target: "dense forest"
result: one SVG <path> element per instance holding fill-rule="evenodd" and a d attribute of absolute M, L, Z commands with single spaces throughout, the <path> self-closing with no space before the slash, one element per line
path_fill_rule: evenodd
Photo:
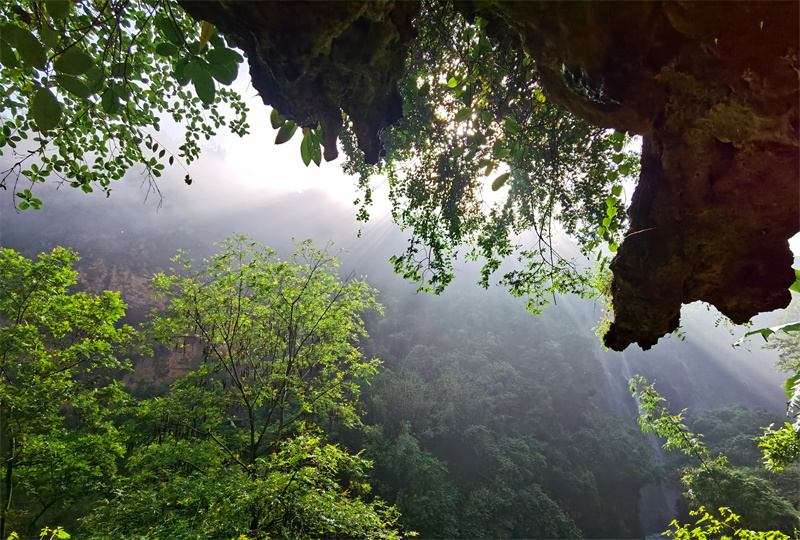
<path fill-rule="evenodd" d="M 774 475 L 759 465 L 760 451 L 753 440 L 767 424 L 781 424 L 784 409 L 779 376 L 770 365 L 779 358 L 773 351 L 731 349 L 734 338 L 703 307 L 687 313 L 686 341 L 675 336 L 650 352 L 605 353 L 590 328 L 602 312 L 593 301 L 560 296 L 541 316 L 531 317 L 523 302 L 469 283 L 479 270 L 474 264 L 459 268 L 464 277 L 439 297 L 426 296 L 391 272 L 386 261 L 403 236 L 387 227 L 366 230 L 331 275 L 341 278 L 365 275 L 383 312 L 368 309 L 362 313 L 365 332 L 356 345 L 365 368 L 341 394 L 353 402 L 349 413 L 330 402 L 287 430 L 327 449 L 331 475 L 303 481 L 372 502 L 371 509 L 347 507 L 345 525 L 364 529 L 323 529 L 279 519 L 264 529 L 268 534 L 337 536 L 390 535 L 389 528 L 431 538 L 635 538 L 664 531 L 673 518 L 688 520 L 688 506 L 681 496 L 680 470 L 698 463 L 660 448 L 663 442 L 640 432 L 635 402 L 627 391 L 627 381 L 637 372 L 656 382 L 675 410 L 689 407 L 688 426 L 704 435 L 711 454 L 725 453 L 736 470 L 769 485 L 777 505 L 763 514 L 793 516 L 797 504 L 793 468 Z M 132 370 L 111 371 L 99 365 L 91 385 L 121 377 L 126 390 L 109 403 L 117 455 L 106 464 L 64 461 L 58 477 L 22 468 L 7 527 L 32 536 L 42 527 L 61 525 L 78 537 L 222 537 L 253 533 L 252 520 L 236 518 L 249 509 L 241 492 L 263 493 L 266 485 L 285 486 L 289 468 L 273 470 L 260 487 L 244 481 L 232 460 L 200 434 L 180 427 L 202 415 L 217 411 L 219 435 L 240 441 L 241 404 L 225 409 L 211 398 L 191 394 L 189 388 L 200 388 L 208 352 L 193 344 L 164 338 L 149 338 L 154 357 L 127 346 Z M 275 245 L 280 258 L 287 261 L 294 247 L 278 232 L 286 227 L 284 211 L 306 201 L 304 233 L 348 238 L 346 208 L 320 194 L 296 195 L 243 216 L 192 216 L 162 208 L 156 222 L 138 219 L 137 189 L 107 201 L 115 211 L 103 212 L 78 193 L 36 214 L 3 215 L 3 245 L 31 258 L 61 245 L 72 245 L 82 257 L 75 262 L 79 290 L 96 294 L 117 287 L 129 309 L 123 321 L 135 326 L 151 320 L 150 309 L 166 305 L 152 296 L 168 285 L 147 284 L 147 277 L 180 266 L 169 259 L 185 246 L 195 260 L 218 255 L 225 232 L 249 223 L 260 239 Z M 298 506 L 283 511 L 309 513 L 308 504 L 336 507 L 331 499 L 307 501 L 299 491 L 291 498 Z M 386 529 L 369 529 L 368 512 L 381 516 Z M 734 506 L 729 487 L 711 504 Z M 758 523 L 791 532 L 784 518 Z M 208 475 L 213 463 L 224 476 Z M 381 362 L 375 369 L 366 367 L 373 358 Z M 275 511 L 263 502 L 264 516 Z M 158 231 L 175 231 L 168 239 Z M 80 444 L 67 438 L 58 444 Z"/>
<path fill-rule="evenodd" d="M 638 62 L 624 60 L 639 49 L 607 40 L 606 61 L 661 70 L 608 77 L 558 59 L 557 46 L 520 27 L 567 15 L 564 32 L 587 5 L 534 6 L 464 2 L 319 3 L 303 15 L 294 3 L 234 3 L 139 0 L 18 2 L 0 5 L 0 396 L 0 539 L 45 538 L 129 539 L 404 538 L 704 538 L 789 539 L 800 532 L 800 355 L 800 271 L 790 269 L 791 185 L 732 197 L 727 186 L 769 176 L 795 162 L 796 126 L 746 120 L 758 111 L 761 87 L 793 95 L 796 57 L 781 56 L 774 73 L 747 71 L 748 90 L 724 80 L 725 69 L 705 69 L 708 55 L 735 66 L 781 52 L 792 25 L 765 17 L 779 43 L 746 55 L 703 42 L 705 18 L 690 32 L 671 6 L 640 7 L 663 48 Z M 733 234 L 714 220 L 722 200 L 756 201 L 758 249 L 751 249 L 748 213 L 726 211 Z M 788 310 L 754 317 L 743 330 L 711 305 L 739 321 L 790 302 Z M 651 94 L 631 97 L 623 78 L 654 87 Z M 574 56 L 597 48 L 573 31 Z M 760 153 L 773 156 L 756 172 L 741 164 Z M 320 190 L 312 169 L 333 184 Z"/>

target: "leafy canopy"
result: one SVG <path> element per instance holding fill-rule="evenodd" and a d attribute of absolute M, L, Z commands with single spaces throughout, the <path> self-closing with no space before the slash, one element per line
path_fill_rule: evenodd
<path fill-rule="evenodd" d="M 339 278 L 336 259 L 325 250 L 316 250 L 309 241 L 299 243 L 291 260 L 280 260 L 274 251 L 239 235 L 225 242 L 220 253 L 198 264 L 182 252 L 173 259 L 177 268 L 154 277 L 151 284 L 157 298 L 165 300 L 167 306 L 155 311 L 147 331 L 152 340 L 183 351 L 195 364 L 195 370 L 173 383 L 167 396 L 143 401 L 130 409 L 125 427 L 133 449 L 126 465 L 127 477 L 112 496 L 83 523 L 91 538 L 127 537 L 146 538 L 255 538 L 340 537 L 397 538 L 398 511 L 370 498 L 365 472 L 371 463 L 327 442 L 313 421 L 335 417 L 352 426 L 360 423 L 357 407 L 359 384 L 376 372 L 378 360 L 363 360 L 355 341 L 365 335 L 360 313 L 378 308 L 373 290 L 362 281 Z"/>
<path fill-rule="evenodd" d="M 498 35 L 483 18 L 466 21 L 450 4 L 428 2 L 415 22 L 420 36 L 412 43 L 402 87 L 403 118 L 382 133 L 386 154 L 377 167 L 368 166 L 355 144 L 352 124 L 342 138 L 348 160 L 344 170 L 359 175 L 362 192 L 360 219 L 366 219 L 374 188 L 371 179 L 376 173 L 387 176 L 394 221 L 413 232 L 407 251 L 392 258 L 396 272 L 421 283 L 421 289 L 439 293 L 454 279 L 453 261 L 463 251 L 467 259 L 483 261 L 480 284 L 486 287 L 504 259 L 517 258 L 517 269 L 504 269 L 500 282 L 515 296 L 527 298 L 529 310 L 538 313 L 553 293 L 590 292 L 589 280 L 563 247 L 556 246 L 556 237 L 564 232 L 576 238 L 585 255 L 606 244 L 613 253 L 626 224 L 622 180 L 631 180 L 638 171 L 637 156 L 625 150 L 626 135 L 594 127 L 552 104 L 542 92 L 536 65 L 524 51 L 517 35 Z"/>
<path fill-rule="evenodd" d="M 34 186 L 50 177 L 88 193 L 98 188 L 110 194 L 112 181 L 122 179 L 134 166 L 141 165 L 153 188 L 166 166 L 178 162 L 192 163 L 200 153 L 199 140 L 212 138 L 222 126 L 239 135 L 247 134 L 246 107 L 237 93 L 225 87 L 235 80 L 243 56 L 228 46 L 209 24 L 196 23 L 172 3 L 159 0 L 115 0 L 77 3 L 60 0 L 43 1 L 5 1 L 0 9 L 3 21 L 0 33 L 0 155 L 10 151 L 10 167 L 0 171 L 0 187 L 14 189 L 18 209 L 41 208 L 41 200 L 34 196 Z M 175 154 L 158 141 L 159 126 L 163 117 L 170 117 L 184 128 L 183 143 Z M 221 114 L 220 105 L 230 106 L 231 114 Z M 188 173 L 184 181 L 191 183 Z"/>
<path fill-rule="evenodd" d="M 124 315 L 125 306 L 117 293 L 106 292 L 98 296 L 82 293 L 69 293 L 68 288 L 76 283 L 76 273 L 70 268 L 78 256 L 70 250 L 57 248 L 50 253 L 42 253 L 36 263 L 9 249 L 0 249 L 0 419 L 0 438 L 0 465 L 5 487 L 0 505 L 0 537 L 4 538 L 8 524 L 25 527 L 31 535 L 44 511 L 61 507 L 68 508 L 89 495 L 103 490 L 117 468 L 117 460 L 124 454 L 124 437 L 109 419 L 109 414 L 126 399 L 121 384 L 110 377 L 110 370 L 128 369 L 128 362 L 118 357 L 117 348 L 133 339 L 133 329 L 116 324 Z M 26 499 L 36 501 L 34 511 L 25 516 L 19 504 Z"/>
<path fill-rule="evenodd" d="M 350 123 L 341 138 L 347 158 L 345 170 L 360 177 L 359 219 L 367 219 L 377 173 L 387 176 L 394 221 L 413 232 L 407 250 L 391 258 L 396 272 L 439 294 L 454 278 L 453 260 L 460 255 L 483 262 L 480 283 L 486 287 L 504 259 L 517 258 L 516 269 L 503 268 L 500 282 L 515 296 L 527 298 L 530 311 L 539 312 L 554 293 L 593 293 L 585 273 L 555 240 L 562 231 L 575 237 L 585 255 L 605 245 L 615 252 L 625 225 L 623 179 L 633 180 L 638 170 L 637 158 L 625 149 L 627 136 L 594 127 L 553 105 L 542 92 L 535 63 L 524 52 L 518 36 L 499 32 L 482 19 L 467 20 L 448 3 L 426 2 L 415 22 L 419 36 L 412 44 L 401 86 L 404 117 L 382 134 L 386 155 L 377 168 L 365 164 Z M 177 159 L 189 163 L 198 157 L 200 137 L 210 138 L 222 125 L 241 135 L 247 132 L 246 109 L 238 95 L 223 86 L 234 81 L 241 58 L 208 23 L 194 22 L 169 0 L 116 0 L 75 4 L 55 0 L 45 3 L 17 0 L 2 7 L 6 19 L 0 36 L 0 89 L 3 117 L 0 151 L 12 150 L 13 164 L 0 175 L 0 186 L 13 187 L 20 210 L 42 206 L 33 189 L 50 175 L 88 192 L 99 187 L 108 192 L 112 183 L 140 162 L 151 181 Z M 302 126 L 301 158 L 306 165 L 321 162 L 322 127 L 311 124 Z M 176 156 L 155 138 L 165 114 L 185 127 L 185 139 Z M 278 145 L 288 141 L 301 127 L 274 110 L 271 117 Z M 221 111 L 224 104 L 232 109 L 232 117 Z M 489 185 L 500 200 L 490 200 Z"/>

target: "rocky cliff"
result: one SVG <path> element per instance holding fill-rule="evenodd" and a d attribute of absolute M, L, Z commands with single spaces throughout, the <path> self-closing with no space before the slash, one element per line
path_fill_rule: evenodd
<path fill-rule="evenodd" d="M 634 342 L 647 349 L 678 325 L 682 303 L 704 300 L 738 323 L 760 312 L 785 307 L 790 299 L 787 288 L 794 281 L 788 239 L 800 230 L 800 192 L 798 171 L 800 4 L 796 2 L 513 2 L 479 1 L 455 3 L 468 18 L 478 14 L 519 34 L 526 51 L 536 60 L 543 86 L 550 99 L 598 125 L 643 135 L 642 173 L 629 212 L 631 227 L 612 265 L 615 321 L 605 339 L 607 346 L 620 351 Z M 421 6 L 415 2 L 264 2 L 182 1 L 183 7 L 195 18 L 210 21 L 233 38 L 247 54 L 254 86 L 266 102 L 302 124 L 320 122 L 325 130 L 325 159 L 336 156 L 336 138 L 341 129 L 341 109 L 352 117 L 361 148 L 372 163 L 381 152 L 378 132 L 402 114 L 397 88 L 408 46 L 413 46 L 413 18 Z"/>

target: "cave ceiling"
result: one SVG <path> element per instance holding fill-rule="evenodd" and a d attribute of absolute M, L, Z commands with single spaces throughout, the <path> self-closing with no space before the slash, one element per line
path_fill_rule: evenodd
<path fill-rule="evenodd" d="M 456 2 L 467 18 L 477 14 L 518 33 L 527 53 L 535 59 L 546 95 L 553 101 L 594 124 L 643 136 L 641 174 L 629 210 L 630 227 L 612 263 L 615 320 L 605 338 L 606 345 L 618 351 L 635 342 L 646 350 L 679 325 L 681 305 L 699 300 L 710 303 L 738 324 L 759 313 L 785 307 L 791 299 L 788 289 L 795 279 L 788 239 L 800 230 L 799 90 L 800 2 L 479 2 Z M 350 117 L 367 161 L 376 162 L 382 151 L 378 133 L 401 117 L 403 104 L 396 86 L 403 76 L 407 50 L 416 34 L 412 22 L 421 5 L 416 2 L 264 2 L 184 1 L 180 4 L 195 18 L 212 22 L 247 53 L 253 85 L 266 103 L 300 124 L 322 124 L 326 160 L 334 159 L 344 110 Z"/>

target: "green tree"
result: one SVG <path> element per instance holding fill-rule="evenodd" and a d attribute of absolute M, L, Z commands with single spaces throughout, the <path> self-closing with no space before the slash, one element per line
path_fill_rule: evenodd
<path fill-rule="evenodd" d="M 763 531 L 780 531 L 786 534 L 796 533 L 800 526 L 800 514 L 769 482 L 755 476 L 745 468 L 730 466 L 726 457 L 722 456 L 712 459 L 706 445 L 684 423 L 685 410 L 675 415 L 670 414 L 666 400 L 655 391 L 653 383 L 649 385 L 640 375 L 631 380 L 631 392 L 639 402 L 639 423 L 643 431 L 654 434 L 666 440 L 664 449 L 679 450 L 699 461 L 700 467 L 685 467 L 682 481 L 686 489 L 684 496 L 689 504 L 700 512 L 704 512 L 703 507 L 720 508 L 721 515 L 713 518 L 728 523 L 723 507 L 728 513 L 732 512 L 742 529 L 755 529 Z M 677 533 L 679 538 L 690 538 L 683 531 L 679 527 Z"/>
<path fill-rule="evenodd" d="M 158 274 L 151 282 L 157 298 L 166 301 L 166 307 L 156 311 L 147 331 L 157 342 L 184 348 L 194 343 L 201 352 L 198 368 L 173 384 L 167 396 L 141 402 L 131 410 L 127 427 L 133 448 L 127 467 L 129 477 L 116 495 L 86 521 L 86 529 L 95 537 L 178 537 L 219 538 L 243 534 L 254 538 L 279 537 L 395 537 L 396 511 L 368 498 L 369 486 L 363 482 L 363 471 L 370 463 L 326 442 L 310 423 L 319 418 L 336 417 L 351 426 L 360 424 L 357 406 L 360 382 L 376 372 L 379 361 L 363 359 L 355 341 L 365 335 L 360 313 L 379 309 L 372 289 L 362 281 L 338 277 L 338 261 L 325 250 L 316 250 L 309 241 L 298 243 L 292 259 L 282 262 L 273 251 L 239 235 L 225 242 L 220 253 L 197 265 L 183 252 L 173 259 L 177 267 L 170 275 Z"/>
<path fill-rule="evenodd" d="M 57 248 L 50 253 L 42 253 L 36 263 L 9 249 L 0 250 L 0 417 L 0 467 L 2 471 L 0 522 L 0 538 L 11 524 L 32 535 L 45 512 L 74 505 L 93 494 L 102 493 L 116 472 L 116 462 L 124 453 L 124 438 L 108 417 L 126 398 L 121 384 L 110 377 L 111 371 L 128 368 L 128 361 L 118 358 L 117 347 L 131 341 L 133 330 L 117 324 L 124 315 L 125 306 L 117 293 L 106 292 L 98 296 L 85 293 L 70 293 L 68 289 L 76 283 L 76 273 L 70 269 L 78 257 L 70 250 Z"/>
<path fill-rule="evenodd" d="M 0 152 L 12 151 L 11 166 L 0 172 L 0 186 L 13 188 L 18 209 L 40 208 L 41 202 L 35 195 L 35 185 L 51 177 L 88 193 L 98 188 L 110 194 L 112 181 L 121 179 L 133 166 L 142 166 L 151 181 L 159 178 L 167 165 L 174 165 L 176 158 L 188 164 L 199 156 L 199 140 L 211 138 L 224 125 L 239 136 L 247 133 L 246 108 L 239 95 L 224 86 L 235 81 L 242 58 L 210 26 L 194 22 L 176 4 L 157 0 L 112 0 L 104 2 L 75 2 L 56 0 L 46 2 L 28 1 L 5 2 L 0 9 L 4 22 L 0 31 L 0 74 Z M 169 148 L 157 138 L 161 120 L 167 116 L 184 126 L 184 139 L 179 148 Z M 231 114 L 221 114 L 219 105 L 229 106 Z"/>

